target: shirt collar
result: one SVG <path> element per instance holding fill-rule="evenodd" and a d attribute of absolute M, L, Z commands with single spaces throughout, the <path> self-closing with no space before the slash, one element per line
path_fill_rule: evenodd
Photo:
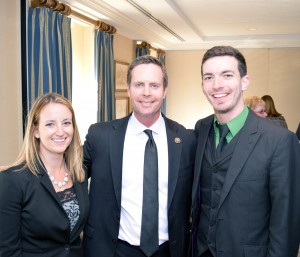
<path fill-rule="evenodd" d="M 133 112 L 129 120 L 129 124 L 132 129 L 132 133 L 136 134 L 137 135 L 144 132 L 145 129 L 149 129 L 153 131 L 154 133 L 158 134 L 162 133 L 161 132 L 165 127 L 165 122 L 160 112 L 160 115 L 158 119 L 152 126 L 148 128 L 138 121 Z"/>
<path fill-rule="evenodd" d="M 233 119 L 226 123 L 229 129 L 232 136 L 233 137 L 237 134 L 244 125 L 248 115 L 249 111 L 248 107 L 245 104 L 244 107 L 241 113 Z M 214 127 L 216 131 L 216 123 L 221 124 L 217 119 L 215 115 L 214 118 Z"/>

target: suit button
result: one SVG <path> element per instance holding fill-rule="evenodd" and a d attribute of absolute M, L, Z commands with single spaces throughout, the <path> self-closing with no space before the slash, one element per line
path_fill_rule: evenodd
<path fill-rule="evenodd" d="M 112 241 L 113 244 L 116 244 L 117 242 L 116 238 L 115 240 L 114 238 Z"/>
<path fill-rule="evenodd" d="M 120 220 L 120 216 L 118 215 L 116 215 L 116 219 L 119 221 Z"/>

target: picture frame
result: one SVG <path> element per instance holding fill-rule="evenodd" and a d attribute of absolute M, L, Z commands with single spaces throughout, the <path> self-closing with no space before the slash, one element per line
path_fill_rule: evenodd
<path fill-rule="evenodd" d="M 124 62 L 120 61 L 115 61 L 115 86 L 116 106 L 116 118 L 118 119 L 127 116 L 130 112 L 131 111 L 130 100 L 127 93 L 127 72 L 129 64 L 129 63 Z"/>
<path fill-rule="evenodd" d="M 115 81 L 116 85 L 115 86 L 116 90 L 126 90 L 127 86 L 127 72 L 129 64 L 129 63 L 124 62 L 120 61 L 115 61 Z"/>
<path fill-rule="evenodd" d="M 127 94 L 127 90 L 122 89 L 118 89 L 117 91 L 116 89 L 116 119 L 118 119 L 127 116 L 131 111 L 130 100 Z"/>
<path fill-rule="evenodd" d="M 119 119 L 124 117 L 128 115 L 129 113 L 129 105 L 128 103 L 129 99 L 127 98 L 120 98 L 116 100 L 116 119 Z"/>

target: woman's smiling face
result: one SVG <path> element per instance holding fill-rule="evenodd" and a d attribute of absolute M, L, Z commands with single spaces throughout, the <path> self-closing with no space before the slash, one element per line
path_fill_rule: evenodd
<path fill-rule="evenodd" d="M 40 152 L 43 156 L 50 155 L 64 154 L 65 151 L 70 144 L 73 138 L 74 129 L 72 121 L 72 113 L 67 107 L 62 104 L 54 103 L 49 103 L 42 109 L 40 113 L 38 126 L 35 129 L 34 136 L 40 140 Z"/>

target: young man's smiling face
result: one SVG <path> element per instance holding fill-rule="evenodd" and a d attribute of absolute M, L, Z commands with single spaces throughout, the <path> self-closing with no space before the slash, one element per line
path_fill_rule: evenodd
<path fill-rule="evenodd" d="M 238 61 L 234 57 L 230 56 L 217 56 L 209 59 L 203 64 L 202 68 L 203 72 L 202 81 L 202 89 L 208 100 L 212 105 L 216 115 L 218 118 L 221 117 L 222 122 L 226 122 L 232 119 L 238 115 L 244 108 L 243 95 L 243 91 L 246 90 L 249 84 L 249 78 L 247 75 L 241 78 L 238 68 Z"/>

